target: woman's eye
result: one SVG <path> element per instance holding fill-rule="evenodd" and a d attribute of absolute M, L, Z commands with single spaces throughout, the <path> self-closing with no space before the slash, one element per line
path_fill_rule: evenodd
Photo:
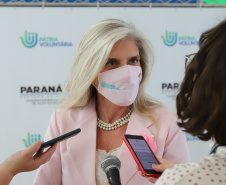
<path fill-rule="evenodd" d="M 135 64 L 139 63 L 139 59 L 135 58 L 131 59 L 130 62 L 131 64 Z"/>
<path fill-rule="evenodd" d="M 111 60 L 112 61 L 108 61 L 106 64 L 106 65 L 111 66 L 117 65 L 116 64 L 116 62 Z"/>

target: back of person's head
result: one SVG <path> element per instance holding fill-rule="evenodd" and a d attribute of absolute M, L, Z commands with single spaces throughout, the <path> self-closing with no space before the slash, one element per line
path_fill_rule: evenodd
<path fill-rule="evenodd" d="M 199 137 L 202 140 L 208 140 L 212 137 L 214 137 L 217 143 L 221 145 L 226 145 L 226 139 L 225 135 L 226 127 L 226 20 L 225 20 L 213 28 L 203 33 L 200 38 L 199 43 L 200 48 L 198 52 L 187 67 L 185 76 L 181 86 L 180 91 L 177 97 L 177 113 L 181 121 L 178 125 L 184 128 L 185 131 Z"/>
<path fill-rule="evenodd" d="M 151 60 L 152 56 L 152 51 L 146 38 L 144 38 L 142 34 L 136 30 L 134 26 L 128 23 L 118 19 L 108 19 L 100 22 L 96 24 L 87 30 L 83 36 L 80 42 L 76 56 L 69 75 L 63 97 L 64 99 L 62 108 L 69 108 L 81 106 L 85 106 L 90 100 L 96 98 L 96 89 L 92 85 L 93 81 L 104 67 L 106 63 L 108 57 L 115 43 L 118 41 L 126 39 L 132 39 L 137 46 L 138 46 L 141 59 L 142 75 L 142 79 L 139 92 L 137 97 L 141 99 L 144 95 L 144 85 L 148 78 L 149 74 L 150 65 L 152 65 Z"/>

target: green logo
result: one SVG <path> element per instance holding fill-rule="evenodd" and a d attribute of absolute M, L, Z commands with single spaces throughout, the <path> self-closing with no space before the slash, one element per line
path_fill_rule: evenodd
<path fill-rule="evenodd" d="M 168 30 L 166 30 L 165 37 L 163 36 L 160 37 L 162 38 L 165 45 L 170 47 L 175 45 L 177 41 L 177 32 L 168 32 Z"/>
<path fill-rule="evenodd" d="M 38 34 L 33 32 L 34 33 L 30 33 L 26 31 L 25 32 L 24 38 L 22 37 L 20 37 L 21 40 L 23 45 L 28 48 L 33 48 L 35 45 L 36 47 L 36 45 L 38 41 Z"/>
<path fill-rule="evenodd" d="M 209 4 L 226 4 L 226 0 L 204 0 L 204 3 Z"/>
<path fill-rule="evenodd" d="M 26 148 L 30 145 L 31 145 L 37 141 L 40 140 L 44 140 L 42 139 L 41 139 L 41 135 L 39 134 L 30 134 L 30 132 L 28 132 L 27 137 L 27 139 L 22 139 L 22 140 L 24 143 Z"/>
<path fill-rule="evenodd" d="M 36 32 L 27 32 L 27 29 L 24 33 L 24 37 L 19 37 L 21 40 L 24 47 L 28 48 L 32 48 L 38 45 L 41 47 L 71 47 L 73 46 L 72 42 L 65 41 L 63 40 L 59 40 L 57 37 L 53 36 L 39 36 L 38 38 L 38 33 Z"/>
<path fill-rule="evenodd" d="M 101 84 L 101 85 L 103 88 L 107 88 L 111 89 L 120 90 L 120 88 L 118 88 L 114 85 L 108 84 L 102 81 Z"/>

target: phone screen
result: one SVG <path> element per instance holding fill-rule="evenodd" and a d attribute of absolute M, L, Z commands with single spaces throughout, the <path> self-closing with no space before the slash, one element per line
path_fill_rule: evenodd
<path fill-rule="evenodd" d="M 153 170 L 152 165 L 153 164 L 159 164 L 154 155 L 147 144 L 145 140 L 141 139 L 136 139 L 128 138 L 128 141 L 132 148 L 133 148 L 134 152 L 136 155 L 142 166 L 143 166 L 144 170 Z"/>

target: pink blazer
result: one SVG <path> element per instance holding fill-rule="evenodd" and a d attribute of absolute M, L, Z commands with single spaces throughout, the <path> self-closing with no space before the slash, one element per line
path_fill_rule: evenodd
<path fill-rule="evenodd" d="M 97 117 L 94 103 L 91 103 L 84 108 L 80 108 L 65 110 L 56 110 L 52 115 L 51 119 L 45 138 L 46 141 L 68 132 L 77 128 L 81 128 L 81 133 L 74 137 L 59 143 L 55 152 L 49 162 L 41 166 L 38 170 L 34 183 L 34 185 L 96 185 L 95 172 L 96 144 L 96 124 Z M 132 113 L 126 132 L 128 134 L 138 134 L 142 133 L 154 135 L 157 146 L 156 156 L 172 161 L 179 162 L 185 162 L 189 161 L 189 154 L 184 133 L 179 128 L 176 123 L 177 118 L 174 113 L 165 108 L 160 108 L 155 111 L 155 116 L 159 129 L 159 133 L 156 137 L 156 130 L 153 123 L 134 112 Z M 122 185 L 141 185 L 152 184 L 139 174 L 136 168 L 137 166 L 132 156 L 124 143 L 123 142 L 119 158 L 121 162 L 121 166 L 120 173 Z"/>

